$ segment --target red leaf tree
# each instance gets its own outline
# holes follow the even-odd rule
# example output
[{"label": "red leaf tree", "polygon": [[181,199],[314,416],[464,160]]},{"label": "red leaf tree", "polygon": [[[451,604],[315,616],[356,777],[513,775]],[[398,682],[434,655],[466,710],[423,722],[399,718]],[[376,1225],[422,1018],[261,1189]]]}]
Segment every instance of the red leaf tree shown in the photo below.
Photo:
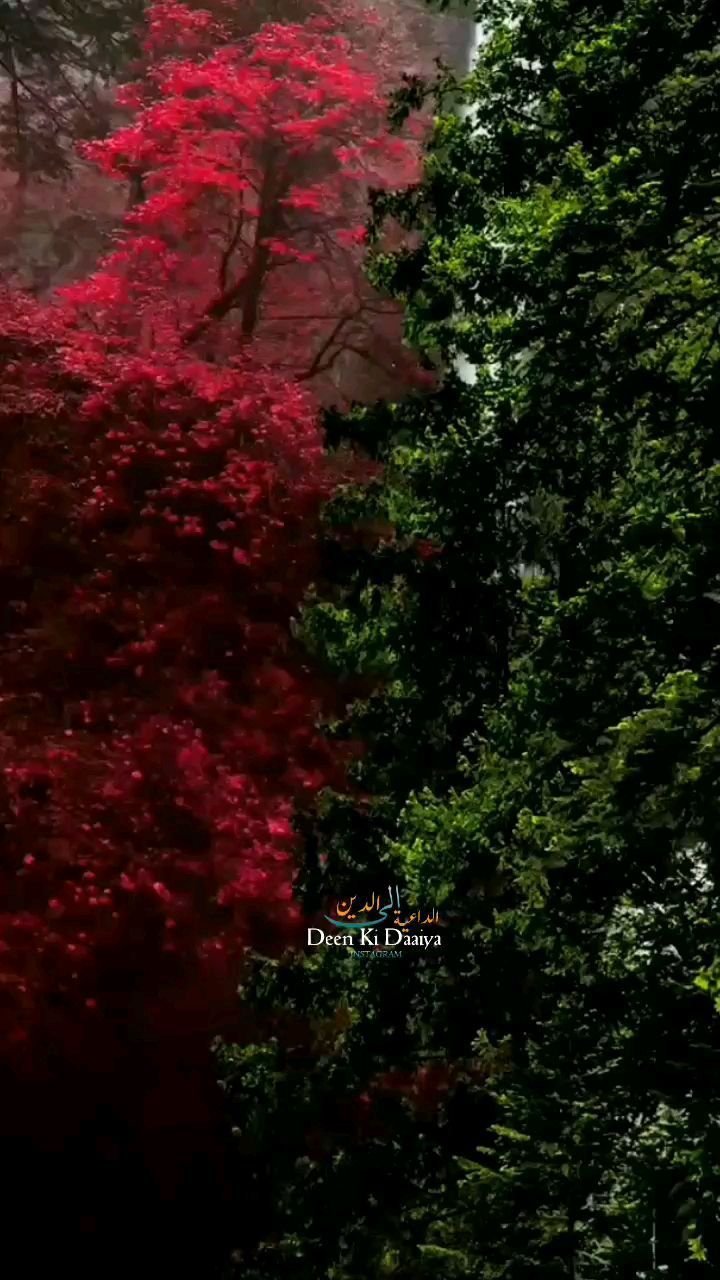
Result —
[{"label": "red leaf tree", "polygon": [[301,23],[267,23],[249,35],[239,35],[212,14],[165,1],[150,6],[143,79],[123,89],[122,100],[135,113],[130,124],[83,150],[111,178],[134,181],[139,197],[127,214],[116,244],[92,278],[65,292],[82,314],[90,307],[96,322],[106,312],[147,350],[174,345],[220,359],[252,339],[255,357],[299,380],[314,380],[315,394],[338,398],[330,376],[343,367],[372,366],[374,395],[378,393],[378,372],[396,386],[409,376],[413,361],[402,346],[397,311],[371,290],[363,275],[363,246],[369,188],[410,181],[417,175],[417,147],[411,139],[394,136],[387,126],[387,93],[393,74],[391,51],[375,10],[353,7],[363,40],[354,42],[338,30],[349,17],[342,8],[332,19],[316,15]]},{"label": "red leaf tree", "polygon": [[370,25],[376,66],[322,16],[239,35],[203,11],[165,2],[149,6],[145,80],[128,91],[136,105],[135,121],[88,150],[113,177],[143,175],[143,199],[129,213],[117,244],[95,273],[44,310],[8,297],[0,330],[3,518],[0,539],[4,613],[0,633],[0,822],[4,825],[0,881],[0,1026],[14,1035],[48,992],[60,1007],[103,1002],[103,984],[122,954],[135,956],[151,987],[205,965],[232,974],[232,957],[260,931],[292,928],[293,813],[338,769],[317,726],[324,695],[292,639],[290,623],[318,570],[319,512],[334,483],[312,401],[299,384],[332,367],[382,305],[361,282],[361,243],[368,184],[413,173],[414,148],[389,134],[385,122],[383,31]]},{"label": "red leaf tree", "polygon": [[[163,1135],[193,1120],[185,1143],[195,1163],[209,1132],[208,1037],[235,1003],[234,984],[245,945],[287,938],[299,924],[292,898],[294,817],[341,768],[317,722],[332,700],[292,638],[292,623],[307,589],[321,574],[320,511],[340,472],[323,453],[315,402],[302,384],[327,397],[365,392],[358,368],[371,368],[374,394],[400,381],[386,350],[402,362],[398,320],[362,281],[362,234],[368,187],[413,176],[414,146],[390,136],[385,125],[386,39],[377,26],[360,53],[339,30],[348,15],[237,33],[201,11],[166,3],[151,6],[145,76],[131,94],[135,119],[90,152],[107,174],[135,182],[136,201],[112,251],[94,274],[46,308],[3,296],[0,323],[0,1034],[2,1068],[18,1067],[7,1041],[19,1041],[26,1105],[4,1088],[10,1112],[0,1126],[60,1146],[85,1116],[86,1195],[99,1172],[96,1101],[130,1130],[125,1145],[154,1153],[164,1189],[175,1188],[175,1158]],[[81,1159],[68,1178],[52,1164],[46,1180],[55,1223],[76,1212],[74,1183]],[[40,1044],[58,1056],[40,1061],[52,1080],[50,1113],[39,1111],[31,1053]],[[167,1267],[169,1235],[182,1258],[188,1245],[181,1210],[157,1236],[158,1266]],[[153,1217],[141,1192],[134,1212]],[[182,1202],[196,1211],[196,1189]]]}]

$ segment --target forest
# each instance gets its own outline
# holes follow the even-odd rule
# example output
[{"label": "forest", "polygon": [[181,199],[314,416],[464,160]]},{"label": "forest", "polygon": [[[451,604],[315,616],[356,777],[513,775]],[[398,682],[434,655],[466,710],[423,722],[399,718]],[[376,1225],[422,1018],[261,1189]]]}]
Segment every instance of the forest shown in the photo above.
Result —
[{"label": "forest", "polygon": [[2,1212],[4,1269],[10,1280],[68,1273],[84,1280],[710,1280],[720,1262],[720,7],[700,0],[0,0],[0,1131],[9,1179]]}]

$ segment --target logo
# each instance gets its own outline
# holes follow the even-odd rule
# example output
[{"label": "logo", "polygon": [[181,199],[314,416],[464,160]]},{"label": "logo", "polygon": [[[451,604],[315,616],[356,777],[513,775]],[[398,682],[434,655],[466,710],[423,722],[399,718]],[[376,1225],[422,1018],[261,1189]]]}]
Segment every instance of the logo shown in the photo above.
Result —
[{"label": "logo", "polygon": [[333,927],[329,930],[316,926],[307,927],[307,943],[308,947],[327,946],[344,946],[352,949],[353,954],[367,956],[384,955],[399,956],[408,948],[427,949],[441,946],[442,939],[439,930],[443,925],[436,907],[429,910],[417,906],[402,907],[399,887],[394,885],[379,893],[373,891],[368,900],[361,906],[364,895],[355,895],[336,901],[333,915],[325,915],[324,919]]}]

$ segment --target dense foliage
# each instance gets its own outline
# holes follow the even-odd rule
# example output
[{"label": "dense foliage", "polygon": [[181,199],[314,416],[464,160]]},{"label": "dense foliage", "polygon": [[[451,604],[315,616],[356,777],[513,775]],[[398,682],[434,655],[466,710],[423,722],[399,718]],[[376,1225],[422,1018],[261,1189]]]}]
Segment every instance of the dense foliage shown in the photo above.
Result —
[{"label": "dense foliage", "polygon": [[53,319],[8,301],[3,328],[3,487],[2,570],[4,613],[2,648],[3,989],[11,1023],[36,986],[71,993],[74,985],[94,1004],[82,972],[102,947],[132,946],[144,913],[163,953],[219,951],[235,914],[260,901],[265,915],[290,898],[291,801],[324,781],[330,753],[314,731],[319,695],[301,655],[294,657],[288,622],[316,568],[318,509],[332,482],[323,462],[313,407],[301,393],[244,363],[217,369],[192,358],[133,358],[63,331],[47,335]]},{"label": "dense foliage", "polygon": [[[352,1280],[364,1276],[604,1280],[637,1275],[710,1276],[719,1260],[718,1017],[709,995],[717,992],[720,737],[718,511],[720,16],[711,0],[489,0],[477,9],[489,32],[465,91],[470,110],[463,118],[440,104],[423,182],[410,196],[377,198],[376,217],[395,215],[420,236],[415,247],[376,257],[374,278],[406,302],[409,332],[422,351],[447,369],[462,355],[475,367],[472,386],[447,373],[442,391],[334,424],[386,462],[384,483],[336,499],[336,596],[305,614],[306,640],[341,672],[375,674],[378,690],[336,728],[367,740],[349,794],[328,794],[306,842],[305,909],[392,876],[440,906],[448,921],[441,956],[363,963],[334,949],[258,964],[251,991],[266,1031],[256,1045],[221,1049],[224,1078],[237,1128],[243,1196],[253,1196],[254,1220],[238,1225],[237,1275]],[[374,545],[348,544],[343,530],[360,522],[384,532]]]},{"label": "dense foliage", "polygon": [[[0,584],[0,1053],[4,1130],[38,1137],[29,1159],[83,1123],[87,1153],[133,1143],[168,1173],[181,1117],[193,1126],[192,1161],[213,1130],[201,1063],[243,968],[240,1043],[217,1050],[236,1146],[234,1255],[228,1272],[245,1280],[596,1279],[711,1276],[720,1255],[718,800],[720,745],[717,395],[720,381],[720,16],[711,0],[479,0],[485,42],[463,87],[446,75],[433,100],[412,76],[431,62],[414,5],[292,0],[149,4],[143,37],[136,0],[0,4],[1,254],[41,293],[61,273],[77,279],[48,307],[6,293],[0,330]],[[321,919],[329,901],[392,881],[443,912],[441,949],[373,960],[302,947],[302,922]],[[210,1275],[218,1240],[187,1253],[178,1213],[159,1230],[141,1185],[133,1213],[146,1238],[141,1269]],[[41,1211],[16,1147],[11,1150],[18,1199],[44,1220],[50,1255],[83,1162],[77,1154],[63,1179],[42,1164],[52,1210]],[[403,402],[328,418],[329,455],[307,384],[329,406],[415,389]],[[125,1212],[123,1245],[87,1272],[127,1274],[132,1236]],[[65,1076],[70,1106],[40,1105],[35,1085]],[[192,1207],[200,1177],[177,1173],[170,1199]],[[91,275],[76,251],[117,228]],[[371,279],[363,275],[369,189],[375,188]],[[437,113],[421,181],[416,158],[431,108]],[[404,70],[409,78],[388,126],[385,97]],[[421,366],[401,343],[398,303]]]}]

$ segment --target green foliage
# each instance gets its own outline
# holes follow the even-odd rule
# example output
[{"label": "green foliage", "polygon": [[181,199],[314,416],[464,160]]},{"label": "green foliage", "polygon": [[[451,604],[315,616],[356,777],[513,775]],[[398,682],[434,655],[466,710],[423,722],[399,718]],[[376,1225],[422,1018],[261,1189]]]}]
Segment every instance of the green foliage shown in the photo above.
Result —
[{"label": "green foliage", "polygon": [[[375,257],[374,278],[406,303],[409,336],[446,371],[440,392],[358,414],[341,428],[385,462],[385,484],[367,497],[373,517],[381,510],[395,532],[375,547],[337,554],[335,599],[308,611],[305,626],[313,645],[351,673],[378,673],[377,690],[350,706],[344,729],[368,743],[352,777],[362,798],[328,798],[315,824],[302,880],[308,909],[358,878],[388,870],[417,893],[441,901],[448,924],[440,959],[362,966],[346,956],[290,960],[260,971],[270,1007],[297,1010],[301,1023],[348,1006],[352,1023],[324,1073],[312,1053],[293,1126],[342,1095],[325,1091],[330,1076],[356,1097],[383,1074],[448,1061],[448,1086],[431,1115],[402,1101],[388,1129],[347,1149],[331,1121],[328,1150],[310,1157],[313,1178],[325,1177],[326,1224],[305,1263],[276,1265],[274,1277],[446,1276],[472,1280],[622,1280],[629,1276],[709,1277],[720,1262],[720,1020],[719,854],[720,850],[720,437],[717,408],[720,385],[720,12],[710,0],[494,0],[479,7],[491,32],[464,90],[473,110],[465,119],[439,110],[423,184],[409,195],[376,198],[376,219],[393,214],[418,234],[411,249]],[[296,1128],[295,1165],[282,1167],[297,1200],[292,1231],[308,1243],[301,1204],[307,1141]],[[258,1122],[253,1108],[237,1083],[231,1091],[241,1132]],[[277,1227],[270,1211],[252,1246],[257,1258]],[[471,387],[448,371],[461,356],[477,370]],[[328,1176],[339,1154],[354,1172],[348,1183]],[[419,537],[441,550],[426,558],[412,550]],[[348,524],[359,517],[357,497],[346,510]]]},{"label": "green foliage", "polygon": [[32,175],[59,177],[70,171],[73,144],[79,139],[97,135],[98,128],[107,127],[111,108],[112,85],[123,72],[129,59],[137,54],[135,35],[144,10],[141,0],[95,0],[86,6],[74,0],[1,0],[0,5],[0,81],[3,86],[3,104],[0,113],[0,148],[7,167],[16,174],[21,188]]}]

